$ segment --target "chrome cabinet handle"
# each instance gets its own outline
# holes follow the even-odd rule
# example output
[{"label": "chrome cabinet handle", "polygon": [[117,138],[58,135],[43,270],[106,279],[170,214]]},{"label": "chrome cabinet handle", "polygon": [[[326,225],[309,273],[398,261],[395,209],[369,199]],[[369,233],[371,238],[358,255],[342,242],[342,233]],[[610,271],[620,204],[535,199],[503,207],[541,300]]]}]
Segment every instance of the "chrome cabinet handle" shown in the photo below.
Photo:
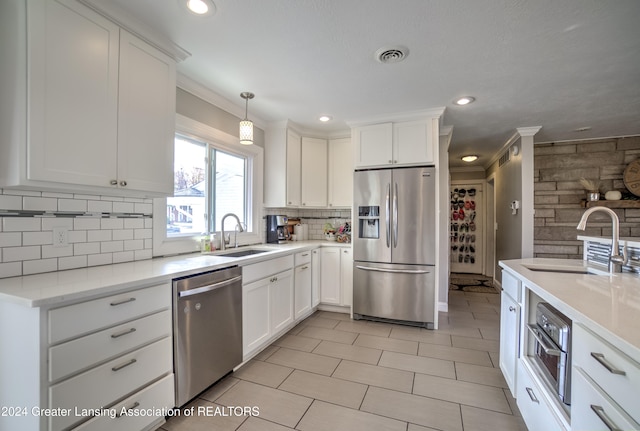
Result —
[{"label": "chrome cabinet handle", "polygon": [[605,409],[601,406],[591,404],[590,407],[598,417],[607,427],[611,431],[623,431],[615,423],[608,416],[604,410]]},{"label": "chrome cabinet handle", "polygon": [[530,332],[533,336],[538,342],[543,349],[546,354],[553,356],[561,356],[561,351],[548,344],[539,331],[535,324],[527,324],[528,328]]},{"label": "chrome cabinet handle", "polygon": [[515,312],[516,310],[516,308],[512,306],[509,306],[509,311],[511,312]]},{"label": "chrome cabinet handle", "polygon": [[300,269],[305,270],[309,268],[308,266],[305,266]]},{"label": "chrome cabinet handle", "polygon": [[528,387],[526,387],[526,390],[531,400],[536,403],[539,404],[539,401],[535,395],[532,388]]},{"label": "chrome cabinet handle", "polygon": [[120,182],[120,186],[127,186],[127,182],[123,180],[121,181]]},{"label": "chrome cabinet handle", "polygon": [[113,302],[110,303],[110,306],[116,306],[124,304],[135,301],[136,299],[135,297],[131,297],[131,298],[124,299],[119,301]]},{"label": "chrome cabinet handle", "polygon": [[132,359],[128,362],[117,366],[112,367],[112,371],[116,372],[121,370],[127,367],[136,363],[137,361],[136,359]]},{"label": "chrome cabinet handle", "polygon": [[304,257],[310,255],[307,253],[301,255]]},{"label": "chrome cabinet handle", "polygon": [[127,335],[131,333],[136,332],[136,328],[130,328],[130,329],[122,331],[118,333],[112,334],[111,337],[112,338],[114,339],[119,338],[125,335]]},{"label": "chrome cabinet handle", "polygon": [[622,370],[618,369],[607,361],[604,355],[605,354],[599,353],[591,352],[591,356],[598,362],[607,369],[610,373],[625,376],[626,372]]},{"label": "chrome cabinet handle", "polygon": [[116,414],[116,418],[121,418],[119,417],[123,416],[122,412],[134,409],[140,406],[140,403],[135,401],[131,407],[123,407],[123,409],[119,412]]},{"label": "chrome cabinet handle", "polygon": [[118,181],[116,180],[112,180],[109,182],[111,183],[109,184],[114,186],[118,184]]}]

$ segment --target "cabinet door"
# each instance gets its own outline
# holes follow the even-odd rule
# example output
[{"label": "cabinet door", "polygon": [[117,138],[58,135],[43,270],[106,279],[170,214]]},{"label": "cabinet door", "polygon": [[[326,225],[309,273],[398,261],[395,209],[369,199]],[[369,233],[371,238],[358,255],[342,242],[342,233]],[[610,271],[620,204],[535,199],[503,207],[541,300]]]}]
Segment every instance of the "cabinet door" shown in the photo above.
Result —
[{"label": "cabinet door", "polygon": [[350,138],[344,138],[330,140],[328,144],[328,207],[351,207],[353,202],[353,178],[354,174],[353,157],[353,150]]},{"label": "cabinet door", "polygon": [[363,167],[381,165],[390,165],[393,161],[392,147],[393,135],[393,128],[392,123],[384,123],[374,125],[354,128],[355,162],[355,167]]},{"label": "cabinet door", "polygon": [[415,164],[434,163],[434,157],[433,144],[430,131],[430,122],[426,121],[414,121],[412,122],[397,123],[393,125],[393,140],[394,144],[393,151],[393,164]]},{"label": "cabinet door", "polygon": [[309,313],[311,309],[312,293],[312,263],[308,263],[303,265],[296,267],[294,276],[295,288],[294,300],[295,306],[294,318],[297,319]]},{"label": "cabinet door", "polygon": [[173,195],[173,156],[175,128],[176,70],[175,61],[146,43],[123,30],[120,39],[119,109],[118,122],[118,185],[125,188],[150,192],[156,194]]},{"label": "cabinet door", "polygon": [[340,253],[341,289],[341,304],[345,306],[351,306],[353,302],[353,256],[351,248],[343,248]]},{"label": "cabinet door", "polygon": [[260,346],[269,339],[270,333],[270,292],[269,288],[271,283],[270,278],[265,278],[243,286],[243,356],[246,358],[248,354]]},{"label": "cabinet door", "polygon": [[312,252],[311,270],[312,274],[311,287],[312,294],[311,300],[311,304],[312,308],[316,307],[320,301],[320,291],[321,257],[319,249],[313,249]]},{"label": "cabinet door", "polygon": [[270,314],[270,321],[271,335],[276,334],[283,329],[290,323],[293,322],[293,299],[294,295],[293,286],[293,271],[289,270],[274,276],[269,288]]},{"label": "cabinet door", "polygon": [[503,291],[501,295],[500,337],[500,343],[499,364],[508,386],[513,396],[515,396],[516,390],[516,381],[517,363],[519,356],[519,333],[520,309],[518,304],[507,294]]},{"label": "cabinet door", "polygon": [[321,248],[321,277],[320,302],[330,304],[340,305],[341,299],[341,290],[340,285],[341,281],[340,264],[340,248],[338,247]]},{"label": "cabinet door", "polygon": [[291,130],[287,130],[286,171],[286,186],[287,206],[300,206],[301,202],[301,137]]},{"label": "cabinet door", "polygon": [[26,2],[29,25],[28,55],[29,73],[28,110],[29,137],[27,151],[27,179],[93,186],[107,187],[116,176],[119,28],[105,18],[79,3],[62,0],[36,0]]},{"label": "cabinet door", "polygon": [[311,207],[327,207],[327,141],[322,139],[303,137],[301,143],[301,198],[302,206]]},{"label": "cabinet door", "polygon": [[518,360],[516,395],[517,405],[528,429],[532,431],[545,431],[550,430],[567,431],[567,428],[551,406],[542,387],[537,383],[529,369],[525,364],[523,360]]}]

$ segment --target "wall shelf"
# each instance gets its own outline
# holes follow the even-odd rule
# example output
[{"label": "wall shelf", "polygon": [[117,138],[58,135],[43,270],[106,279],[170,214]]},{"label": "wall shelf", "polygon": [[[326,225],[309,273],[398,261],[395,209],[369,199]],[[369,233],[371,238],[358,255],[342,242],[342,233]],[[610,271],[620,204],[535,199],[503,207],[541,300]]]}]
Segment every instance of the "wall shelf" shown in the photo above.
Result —
[{"label": "wall shelf", "polygon": [[640,200],[628,200],[606,201],[608,200],[590,201],[582,200],[581,205],[584,208],[588,208],[596,206],[602,206],[610,208],[627,209],[640,209]]}]

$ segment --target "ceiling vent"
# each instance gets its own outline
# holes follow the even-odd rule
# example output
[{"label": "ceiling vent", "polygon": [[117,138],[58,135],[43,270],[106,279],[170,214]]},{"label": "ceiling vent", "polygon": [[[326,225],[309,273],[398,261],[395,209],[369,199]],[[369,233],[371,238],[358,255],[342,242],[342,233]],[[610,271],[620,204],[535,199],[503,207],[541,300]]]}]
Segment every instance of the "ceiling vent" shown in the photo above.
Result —
[{"label": "ceiling vent", "polygon": [[382,48],[376,51],[375,56],[376,60],[382,63],[397,63],[402,61],[408,56],[409,52],[408,48],[400,46],[388,48]]}]

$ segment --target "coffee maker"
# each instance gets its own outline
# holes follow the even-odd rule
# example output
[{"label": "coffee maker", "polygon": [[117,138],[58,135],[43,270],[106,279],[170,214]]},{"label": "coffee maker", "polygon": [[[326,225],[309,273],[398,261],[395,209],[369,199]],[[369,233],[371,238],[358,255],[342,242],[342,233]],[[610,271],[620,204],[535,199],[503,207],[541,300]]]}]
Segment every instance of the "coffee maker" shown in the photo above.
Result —
[{"label": "coffee maker", "polygon": [[287,216],[279,215],[266,215],[267,225],[266,243],[270,243],[281,244],[286,243],[289,238],[288,220]]}]

